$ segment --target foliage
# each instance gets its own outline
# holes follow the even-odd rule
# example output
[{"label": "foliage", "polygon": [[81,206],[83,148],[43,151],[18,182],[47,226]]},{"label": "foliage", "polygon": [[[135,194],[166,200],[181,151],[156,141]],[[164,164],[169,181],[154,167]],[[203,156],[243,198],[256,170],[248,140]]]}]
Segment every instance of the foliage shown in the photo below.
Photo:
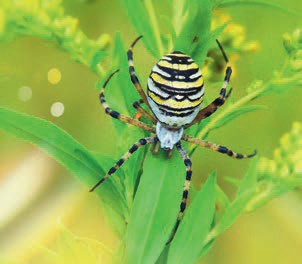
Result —
[{"label": "foliage", "polygon": [[[55,250],[51,250],[44,247],[40,247],[40,250],[43,255],[41,262],[44,264],[53,264],[76,263],[107,263],[114,259],[114,253],[104,245],[98,241],[90,238],[82,237],[77,236],[65,227],[58,223],[58,234],[55,240]],[[28,262],[21,260],[11,260],[1,259],[1,263],[10,264],[24,264]]]},{"label": "foliage", "polygon": [[105,50],[111,39],[109,35],[102,35],[96,40],[90,40],[78,27],[78,20],[70,16],[65,15],[63,7],[61,5],[61,0],[47,0],[43,1],[37,0],[22,1],[6,0],[0,0],[0,39],[8,41],[20,36],[34,36],[49,41],[53,41],[72,56],[72,59],[88,67],[94,71],[100,72],[98,65],[104,58],[106,54]]},{"label": "foliage", "polygon": [[[216,174],[212,173],[201,189],[195,193],[190,206],[185,214],[175,237],[170,246],[165,245],[170,236],[178,213],[185,170],[180,158],[177,154],[168,160],[162,153],[157,156],[151,155],[148,150],[139,150],[117,174],[97,189],[97,193],[101,198],[105,212],[113,229],[121,239],[121,247],[115,260],[123,261],[125,257],[128,263],[193,263],[208,252],[216,238],[232,225],[243,212],[254,210],[273,198],[301,185],[301,148],[302,131],[300,123],[295,123],[292,131],[281,139],[281,147],[277,149],[273,161],[263,157],[253,160],[244,178],[235,184],[238,188],[235,197],[232,201],[216,183]],[[190,0],[169,0],[170,14],[158,15],[151,0],[123,0],[131,21],[138,35],[144,34],[143,41],[148,52],[158,58],[169,50],[178,49],[186,52],[199,62],[206,62],[205,69],[212,82],[216,81],[217,64],[224,62],[217,60],[218,49],[215,45],[215,38],[219,35],[225,48],[239,54],[257,50],[257,43],[245,41],[244,31],[239,25],[228,23],[221,13],[213,13],[214,8],[232,1]],[[104,51],[111,37],[105,35],[96,40],[88,39],[78,27],[76,19],[65,15],[59,0],[6,1],[2,0],[0,11],[0,38],[7,41],[22,35],[33,36],[56,43],[74,59],[104,77],[104,69],[99,65],[109,53]],[[62,129],[47,121],[0,107],[0,128],[41,148],[71,171],[78,178],[90,188],[114,163],[115,159],[88,150]],[[288,56],[282,68],[267,83],[260,80],[255,81],[247,87],[245,96],[235,102],[229,100],[223,110],[189,129],[189,134],[205,139],[213,130],[220,128],[243,114],[264,108],[249,103],[272,92],[281,92],[301,84],[302,80],[302,39],[300,30],[296,30],[292,35],[286,34],[283,40]],[[130,104],[139,98],[130,82],[127,70],[127,62],[124,58],[125,50],[121,37],[117,33],[111,54],[112,62],[111,69],[121,68],[120,74],[114,77],[108,88],[108,102],[119,111],[131,115],[135,113]],[[65,248],[70,245],[71,251],[77,250],[87,252],[85,256],[89,263],[97,263],[99,250],[92,246],[87,249],[81,240],[66,232],[61,253],[70,252]],[[117,135],[123,135],[118,145],[126,151],[130,144],[146,133],[113,120],[113,124]],[[196,146],[188,146],[189,153],[193,154]],[[215,213],[215,205],[219,204],[220,211]],[[101,88],[103,80],[97,84],[97,89]],[[154,168],[160,168],[156,173]],[[97,254],[91,255],[91,250]]]}]

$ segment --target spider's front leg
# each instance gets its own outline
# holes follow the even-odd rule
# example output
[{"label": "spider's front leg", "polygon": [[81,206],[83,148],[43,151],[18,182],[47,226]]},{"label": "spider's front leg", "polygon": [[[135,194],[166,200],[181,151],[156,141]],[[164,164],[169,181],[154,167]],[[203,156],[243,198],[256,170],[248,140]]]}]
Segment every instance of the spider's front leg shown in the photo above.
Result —
[{"label": "spider's front leg", "polygon": [[140,121],[125,115],[121,114],[118,112],[110,108],[107,102],[106,103],[104,92],[106,87],[110,80],[119,70],[117,70],[111,74],[107,79],[104,84],[101,90],[100,97],[99,95],[100,101],[105,110],[105,113],[109,115],[114,118],[129,124],[133,125],[150,132],[155,133],[155,128],[148,125]]},{"label": "spider's front leg", "polygon": [[227,64],[226,67],[226,71],[224,80],[220,93],[219,97],[214,100],[213,102],[203,109],[200,110],[196,117],[191,124],[187,125],[190,126],[199,122],[213,114],[219,107],[223,105],[228,98],[232,91],[231,87],[228,93],[226,93],[226,89],[230,81],[231,76],[232,72],[232,68],[229,62],[229,60],[221,44],[217,39],[216,41],[218,45]]},{"label": "spider's front leg", "polygon": [[143,90],[138,78],[136,75],[134,66],[133,57],[133,48],[138,41],[143,37],[141,36],[135,39],[135,40],[131,45],[128,51],[127,52],[128,61],[130,78],[136,89],[140,95],[145,104],[149,107],[149,104],[145,93],[144,90]]}]

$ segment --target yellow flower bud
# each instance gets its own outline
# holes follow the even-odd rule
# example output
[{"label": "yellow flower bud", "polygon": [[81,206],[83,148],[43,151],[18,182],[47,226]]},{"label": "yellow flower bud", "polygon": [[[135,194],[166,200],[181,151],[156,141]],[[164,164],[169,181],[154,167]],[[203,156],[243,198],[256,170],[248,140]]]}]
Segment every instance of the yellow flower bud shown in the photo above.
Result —
[{"label": "yellow flower bud", "polygon": [[112,38],[109,34],[105,33],[105,34],[100,35],[98,39],[97,38],[97,43],[100,47],[100,48],[104,49],[108,47],[112,42]]},{"label": "yellow flower bud", "polygon": [[302,60],[291,60],[290,63],[290,67],[291,65],[292,70],[296,71],[300,71],[302,68]]},{"label": "yellow flower bud", "polygon": [[281,148],[285,151],[289,151],[291,147],[291,138],[289,133],[284,134],[281,138],[280,141]]},{"label": "yellow flower bud", "polygon": [[302,131],[302,127],[301,123],[297,122],[295,122],[294,121],[292,130],[291,134],[294,136],[300,136],[301,138]]},{"label": "yellow flower bud", "polygon": [[278,171],[280,177],[283,178],[284,178],[289,175],[289,169],[287,165],[285,163]]}]

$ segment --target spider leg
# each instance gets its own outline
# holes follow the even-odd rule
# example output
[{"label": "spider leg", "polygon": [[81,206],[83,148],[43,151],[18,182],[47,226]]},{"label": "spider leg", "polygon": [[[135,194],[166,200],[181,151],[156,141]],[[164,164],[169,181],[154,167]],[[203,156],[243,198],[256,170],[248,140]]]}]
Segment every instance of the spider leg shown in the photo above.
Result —
[{"label": "spider leg", "polygon": [[156,141],[153,146],[152,152],[154,155],[158,154],[160,147],[160,142],[158,141]]},{"label": "spider leg", "polygon": [[133,52],[132,50],[135,45],[142,37],[142,36],[137,37],[135,40],[131,45],[127,52],[128,61],[129,69],[130,76],[131,80],[142,99],[148,107],[150,107],[145,93],[139,81],[137,75],[136,77],[135,70],[133,60]]},{"label": "spider leg", "polygon": [[120,168],[125,161],[140,147],[145,145],[150,144],[156,141],[157,141],[157,137],[147,137],[141,139],[135,143],[133,145],[115,164],[114,166],[110,168],[110,169],[105,176],[94,185],[90,190],[90,192],[92,192],[101,184]]},{"label": "spider leg", "polygon": [[193,125],[193,124],[197,123],[213,114],[218,108],[224,104],[226,100],[229,96],[232,90],[232,87],[228,93],[226,93],[226,89],[230,79],[232,73],[232,69],[227,56],[221,44],[217,39],[216,41],[219,47],[226,62],[226,71],[224,80],[220,93],[219,97],[214,100],[213,102],[203,109],[200,110],[196,117],[189,126]]},{"label": "spider leg", "polygon": [[141,106],[142,103],[144,103],[143,99],[141,99],[139,100],[134,102],[133,105],[134,108],[137,109],[138,112],[136,113],[139,113],[146,117],[148,119],[154,124],[158,123],[157,122],[156,118],[154,117],[150,114],[144,109]]},{"label": "spider leg", "polygon": [[114,72],[108,77],[103,86],[99,97],[100,99],[100,101],[105,110],[105,113],[109,115],[114,118],[124,122],[138,127],[145,130],[155,133],[155,128],[148,125],[140,121],[127,116],[119,113],[119,112],[112,110],[106,102],[104,94],[105,88],[110,80],[114,74],[115,74],[120,70],[117,70]]},{"label": "spider leg", "polygon": [[222,146],[209,142],[203,140],[188,136],[189,135],[183,135],[182,140],[184,140],[190,143],[192,143],[203,147],[208,148],[213,150],[227,155],[234,158],[239,159],[243,159],[250,158],[256,155],[257,153],[257,151],[255,149],[254,153],[246,155],[244,154],[237,153],[228,148],[224,146]]},{"label": "spider leg", "polygon": [[182,196],[182,201],[180,205],[180,211],[178,216],[177,221],[172,234],[169,240],[166,244],[167,245],[172,241],[176,233],[178,228],[184,212],[186,208],[186,204],[187,202],[190,184],[192,173],[192,164],[190,159],[184,148],[182,146],[180,142],[179,141],[176,145],[176,147],[179,153],[180,153],[186,167],[186,179],[184,184],[184,188]]}]

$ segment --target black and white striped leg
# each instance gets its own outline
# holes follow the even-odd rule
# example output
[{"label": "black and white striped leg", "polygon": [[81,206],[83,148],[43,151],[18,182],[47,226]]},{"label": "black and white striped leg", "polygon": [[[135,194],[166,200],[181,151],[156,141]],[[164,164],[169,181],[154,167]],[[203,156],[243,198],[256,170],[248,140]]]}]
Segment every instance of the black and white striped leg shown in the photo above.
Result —
[{"label": "black and white striped leg", "polygon": [[220,153],[225,154],[236,159],[243,159],[250,158],[256,155],[257,153],[256,149],[254,152],[254,153],[246,155],[247,154],[243,154],[237,153],[228,148],[227,147],[218,145],[213,143],[189,136],[184,134],[182,138],[182,139],[186,141],[197,145],[200,146],[211,149]]},{"label": "black and white striped leg", "polygon": [[115,164],[114,166],[110,168],[110,169],[104,177],[93,186],[90,190],[90,192],[92,192],[101,184],[120,168],[125,161],[140,147],[143,146],[153,143],[157,141],[157,137],[146,137],[148,138],[143,138],[141,139],[135,143],[133,145]]},{"label": "black and white striped leg", "polygon": [[99,97],[101,103],[105,110],[105,113],[116,119],[120,120],[126,123],[128,123],[150,132],[155,133],[155,127],[152,127],[140,121],[122,114],[116,111],[111,109],[107,103],[105,99],[104,91],[108,83],[113,76],[115,74],[120,70],[117,70],[114,72],[108,77],[103,86]]},{"label": "black and white striped leg", "polygon": [[226,62],[226,70],[224,80],[220,93],[219,97],[214,100],[213,102],[203,109],[200,110],[200,111],[194,120],[189,126],[193,125],[193,124],[197,123],[213,114],[219,107],[223,105],[228,98],[232,91],[232,87],[227,94],[226,89],[230,81],[231,76],[232,72],[232,69],[227,56],[221,44],[217,39],[216,41],[219,47]]},{"label": "black and white striped leg", "polygon": [[[158,123],[157,122],[156,118],[150,114],[144,109],[140,105],[144,103],[143,99],[139,99],[141,100],[136,101],[133,103],[133,107],[139,112],[136,112],[144,116],[148,119],[154,124]],[[133,117],[136,119],[138,118]]]},{"label": "black and white striped leg", "polygon": [[216,41],[219,47],[226,62],[226,71],[223,85],[220,92],[220,97],[218,98],[228,98],[224,95],[226,95],[226,89],[231,77],[232,71],[231,64],[230,66],[229,60],[220,42],[216,39]]},{"label": "black and white striped leg", "polygon": [[189,192],[190,184],[192,173],[192,164],[190,159],[184,148],[182,146],[180,142],[179,141],[176,145],[176,147],[179,153],[180,153],[186,167],[186,179],[184,184],[184,188],[182,196],[182,200],[180,206],[180,211],[178,216],[177,221],[172,234],[171,237],[167,243],[168,244],[172,241],[176,233],[186,208],[187,201]]},{"label": "black and white striped leg", "polygon": [[133,48],[138,41],[143,37],[141,36],[135,39],[135,40],[131,45],[128,51],[127,52],[128,61],[130,77],[132,82],[134,85],[136,89],[147,106],[150,108],[149,105],[146,95],[139,81],[137,76],[136,76],[133,59]]}]

